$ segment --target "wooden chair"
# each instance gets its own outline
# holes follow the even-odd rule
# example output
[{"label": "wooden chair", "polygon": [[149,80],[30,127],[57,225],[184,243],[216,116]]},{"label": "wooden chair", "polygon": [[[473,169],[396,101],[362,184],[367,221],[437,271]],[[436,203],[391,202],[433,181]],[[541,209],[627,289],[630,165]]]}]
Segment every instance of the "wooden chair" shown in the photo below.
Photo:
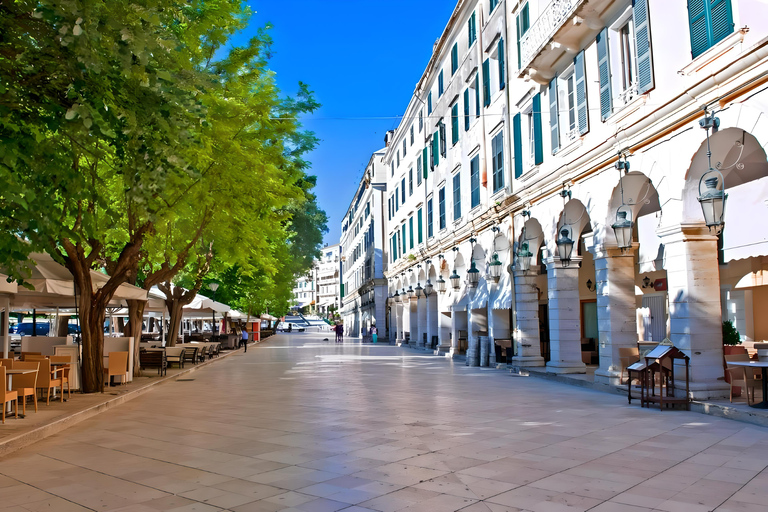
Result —
[{"label": "wooden chair", "polygon": [[62,379],[52,373],[52,370],[50,360],[46,359],[38,360],[39,366],[37,381],[37,390],[47,389],[46,402],[49,406],[50,402],[51,391],[56,387],[60,387],[62,392],[60,398],[60,399],[63,404],[63,392]]},{"label": "wooden chair", "polygon": [[2,403],[2,423],[5,424],[6,408],[6,404],[9,402],[14,402],[15,406],[14,411],[15,417],[18,418],[18,396],[16,391],[9,391],[7,388],[7,380],[6,369],[4,366],[0,366],[0,380],[2,380],[2,385],[0,389],[2,389],[2,394],[0,394],[0,400]]},{"label": "wooden chair", "polygon": [[139,356],[141,369],[153,367],[157,367],[159,376],[164,376],[167,368],[167,363],[165,350],[161,349],[141,349]]},{"label": "wooden chair", "polygon": [[12,370],[14,361],[13,359],[9,359],[3,358],[4,359],[0,359],[0,365]]},{"label": "wooden chair", "polygon": [[184,368],[185,354],[187,351],[185,347],[166,347],[166,357],[168,368],[174,363],[178,364],[179,368]]},{"label": "wooden chair", "polygon": [[37,396],[36,392],[37,384],[37,379],[40,365],[40,361],[30,361],[28,362],[17,362],[14,367],[16,369],[34,370],[34,373],[22,374],[15,375],[13,379],[13,385],[14,391],[18,394],[18,398],[22,401],[23,409],[23,415],[26,415],[26,404],[28,396],[32,396],[34,401],[35,412],[38,412]]},{"label": "wooden chair", "polygon": [[182,366],[183,368],[183,363],[190,362],[195,365],[197,362],[199,347],[195,346],[185,346],[183,348],[184,352]]},{"label": "wooden chair", "polygon": [[123,383],[127,383],[128,361],[129,352],[110,352],[108,355],[108,368],[103,369],[106,376],[107,384],[111,386],[112,378],[114,376],[121,376]]},{"label": "wooden chair", "polygon": [[[71,356],[67,355],[62,356],[50,356],[49,360],[53,363],[69,363],[65,366],[60,366],[61,371],[60,376],[62,383],[67,385],[67,393],[68,399],[71,397],[70,373],[72,368],[71,365]],[[62,394],[63,392],[63,386],[62,388]]]},{"label": "wooden chair", "polygon": [[638,347],[620,347],[618,350],[621,369],[620,380],[620,384],[624,384],[623,383],[624,374],[628,367],[638,361],[639,361],[639,351]]},{"label": "wooden chair", "polygon": [[755,371],[756,370],[740,366],[728,366],[728,362],[749,362],[749,354],[735,354],[733,355],[725,355],[726,371],[730,376],[731,381],[729,397],[731,403],[733,400],[733,387],[737,385],[744,388],[747,395],[747,402],[750,406],[755,400],[755,389],[757,385]]},{"label": "wooden chair", "polygon": [[20,356],[20,360],[23,361],[25,361],[27,356],[40,356],[42,355],[41,352],[21,352]]}]

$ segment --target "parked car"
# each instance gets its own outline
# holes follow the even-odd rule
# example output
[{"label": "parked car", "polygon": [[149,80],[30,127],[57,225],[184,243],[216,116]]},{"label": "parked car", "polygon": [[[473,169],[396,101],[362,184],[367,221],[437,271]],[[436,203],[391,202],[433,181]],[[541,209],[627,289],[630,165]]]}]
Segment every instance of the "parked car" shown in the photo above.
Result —
[{"label": "parked car", "polygon": [[279,322],[275,330],[279,331],[288,332],[290,326],[292,332],[305,332],[305,326],[300,324],[289,322]]}]

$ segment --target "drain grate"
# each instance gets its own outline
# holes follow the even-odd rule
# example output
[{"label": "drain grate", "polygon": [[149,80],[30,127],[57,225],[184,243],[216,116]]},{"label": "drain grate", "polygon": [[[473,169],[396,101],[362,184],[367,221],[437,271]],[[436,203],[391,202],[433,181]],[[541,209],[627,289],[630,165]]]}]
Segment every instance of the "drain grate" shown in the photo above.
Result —
[{"label": "drain grate", "polygon": [[180,378],[175,382],[188,382],[196,380],[193,378]]}]

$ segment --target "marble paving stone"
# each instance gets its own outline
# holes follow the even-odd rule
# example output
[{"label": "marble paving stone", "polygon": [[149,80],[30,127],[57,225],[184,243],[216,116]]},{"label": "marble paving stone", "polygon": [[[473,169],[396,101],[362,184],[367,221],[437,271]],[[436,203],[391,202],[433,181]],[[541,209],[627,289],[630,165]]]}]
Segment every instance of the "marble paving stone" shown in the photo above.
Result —
[{"label": "marble paving stone", "polygon": [[0,512],[105,510],[111,512],[324,512],[464,511],[469,512],[596,512],[695,511],[754,512],[768,510],[768,429],[683,411],[656,411],[627,405],[622,397],[466,365],[392,346],[323,343],[320,335],[301,333],[277,336],[196,372],[192,381],[170,383],[0,460]]}]

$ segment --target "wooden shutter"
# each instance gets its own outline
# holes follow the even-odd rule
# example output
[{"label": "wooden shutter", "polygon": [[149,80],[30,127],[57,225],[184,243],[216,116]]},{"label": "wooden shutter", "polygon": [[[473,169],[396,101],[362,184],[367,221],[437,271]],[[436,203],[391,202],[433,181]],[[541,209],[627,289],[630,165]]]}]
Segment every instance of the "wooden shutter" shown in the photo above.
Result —
[{"label": "wooden shutter", "polygon": [[532,118],[533,116],[534,146],[534,165],[540,165],[543,161],[543,145],[541,113],[541,99],[540,94],[536,94],[533,99],[533,103],[532,107],[533,113]]},{"label": "wooden shutter", "polygon": [[429,164],[428,163],[428,149],[426,146],[423,150],[422,155],[422,169],[424,180],[428,177]]},{"label": "wooden shutter", "polygon": [[452,48],[451,57],[451,62],[452,76],[457,71],[458,67],[458,45],[459,44],[455,43]]},{"label": "wooden shutter", "polygon": [[441,121],[439,124],[439,135],[440,137],[439,142],[439,146],[440,154],[445,158],[447,154],[446,131],[445,124]]},{"label": "wooden shutter", "polygon": [[520,178],[523,172],[522,159],[522,143],[521,114],[519,113],[513,117],[513,135],[515,179]]},{"label": "wooden shutter", "polygon": [[440,135],[439,131],[436,131],[433,136],[432,143],[432,164],[435,168],[439,163],[440,141]]},{"label": "wooden shutter", "polygon": [[475,92],[476,116],[477,117],[481,116],[480,115],[480,100],[479,83],[478,78],[476,75],[475,82],[475,88],[474,86]]},{"label": "wooden shutter", "polygon": [[710,0],[710,9],[711,31],[712,36],[711,45],[712,46],[726,37],[733,32],[734,28],[731,0]]},{"label": "wooden shutter", "polygon": [[574,57],[574,75],[577,121],[580,136],[586,133],[589,129],[585,71],[584,56],[583,50]]},{"label": "wooden shutter", "polygon": [[490,63],[488,58],[483,63],[482,69],[483,75],[482,79],[483,85],[483,96],[484,106],[489,106],[491,101],[490,82]]},{"label": "wooden shutter", "polygon": [[549,84],[548,91],[550,115],[551,142],[552,154],[556,153],[560,145],[559,141],[558,108],[557,79],[555,76]]},{"label": "wooden shutter", "polygon": [[518,71],[521,67],[521,42],[520,44],[522,33],[521,35],[520,18],[520,13],[516,17],[516,23],[517,45],[517,59]]},{"label": "wooden shutter", "polygon": [[734,27],[732,11],[731,0],[688,0],[688,9],[692,56],[694,58],[700,55],[733,32]]},{"label": "wooden shutter", "polygon": [[420,245],[423,241],[422,217],[422,210],[420,207],[417,211],[417,226],[418,238],[418,242]]},{"label": "wooden shutter", "polygon": [[650,25],[648,9],[648,0],[633,0],[633,13],[635,40],[636,55],[638,72],[638,91],[641,95],[653,88],[654,84],[652,61],[652,55],[650,41]]},{"label": "wooden shutter", "polygon": [[598,57],[598,69],[600,89],[600,100],[601,118],[604,120],[608,118],[612,112],[612,104],[609,55],[608,38],[607,28],[604,28],[597,36],[596,40]]},{"label": "wooden shutter", "polygon": [[469,89],[467,88],[464,92],[464,125],[465,131],[468,131],[470,127],[470,106]]},{"label": "wooden shutter", "polygon": [[499,78],[499,88],[500,90],[505,88],[505,61],[504,44],[504,40],[500,38],[498,45],[498,56]]}]

